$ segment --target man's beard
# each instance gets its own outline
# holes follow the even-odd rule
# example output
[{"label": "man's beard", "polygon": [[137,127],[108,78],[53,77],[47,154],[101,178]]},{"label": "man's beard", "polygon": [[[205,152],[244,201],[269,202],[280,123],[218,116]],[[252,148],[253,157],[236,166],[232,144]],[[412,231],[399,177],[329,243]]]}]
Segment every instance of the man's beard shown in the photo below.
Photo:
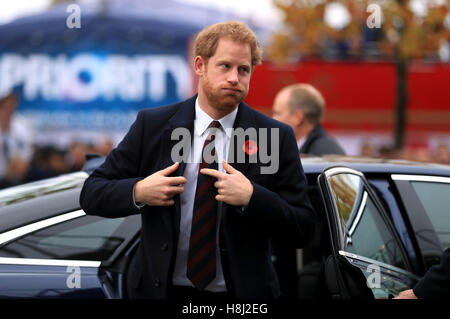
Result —
[{"label": "man's beard", "polygon": [[241,87],[232,87],[237,88],[241,91],[234,94],[231,93],[227,94],[223,92],[221,87],[214,88],[209,78],[205,74],[202,87],[206,97],[210,105],[215,107],[221,110],[232,110],[240,104],[246,96],[246,90]]}]

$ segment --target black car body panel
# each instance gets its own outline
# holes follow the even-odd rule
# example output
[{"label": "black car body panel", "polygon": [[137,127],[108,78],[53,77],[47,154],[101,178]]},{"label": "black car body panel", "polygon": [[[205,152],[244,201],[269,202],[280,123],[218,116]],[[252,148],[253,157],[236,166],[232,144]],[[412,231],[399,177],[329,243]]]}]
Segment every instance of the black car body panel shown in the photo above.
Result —
[{"label": "black car body panel", "polygon": [[[450,167],[441,165],[336,156],[302,157],[303,166],[308,182],[309,195],[317,216],[317,230],[313,241],[306,249],[287,251],[275,246],[273,261],[279,275],[284,298],[384,298],[412,286],[431,265],[439,262],[439,256],[448,240],[442,228],[435,232],[437,218],[431,217],[419,199],[416,188],[409,178],[414,176],[437,178],[450,188]],[[139,242],[140,216],[134,215],[120,219],[109,219],[85,215],[79,204],[79,192],[88,173],[80,172],[0,191],[0,298],[126,298],[126,281],[129,263]],[[365,193],[360,193],[356,203],[366,201],[368,209],[378,223],[382,222],[383,236],[389,235],[396,246],[397,257],[402,260],[401,267],[368,257],[347,249],[349,241],[354,241],[356,246],[370,248],[371,232],[348,236],[349,229],[356,234],[350,225],[363,215],[355,211],[352,218],[348,219],[349,227],[339,223],[334,196],[326,177],[332,168],[336,171],[348,169],[361,178]],[[369,288],[371,278],[378,274],[382,278],[381,287]],[[95,163],[87,165],[86,169],[89,173],[102,162],[103,158],[95,158]]]}]

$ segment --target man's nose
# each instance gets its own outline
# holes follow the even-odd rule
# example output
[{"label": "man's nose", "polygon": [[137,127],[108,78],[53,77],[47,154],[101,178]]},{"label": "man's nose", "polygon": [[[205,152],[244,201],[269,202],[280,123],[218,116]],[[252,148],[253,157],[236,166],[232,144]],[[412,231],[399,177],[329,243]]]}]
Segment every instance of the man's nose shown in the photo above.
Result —
[{"label": "man's nose", "polygon": [[238,83],[238,72],[237,68],[233,68],[228,72],[227,81],[232,84],[235,85]]}]

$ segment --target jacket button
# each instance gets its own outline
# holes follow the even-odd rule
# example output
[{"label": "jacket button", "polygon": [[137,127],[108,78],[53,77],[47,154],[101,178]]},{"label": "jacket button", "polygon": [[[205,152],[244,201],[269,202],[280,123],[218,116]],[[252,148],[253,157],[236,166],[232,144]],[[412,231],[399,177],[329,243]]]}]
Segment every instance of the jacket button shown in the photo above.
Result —
[{"label": "jacket button", "polygon": [[161,251],[167,251],[168,247],[168,244],[167,243],[163,243],[160,247]]},{"label": "jacket button", "polygon": [[157,289],[160,285],[160,280],[159,279],[155,279],[154,281],[154,285]]}]

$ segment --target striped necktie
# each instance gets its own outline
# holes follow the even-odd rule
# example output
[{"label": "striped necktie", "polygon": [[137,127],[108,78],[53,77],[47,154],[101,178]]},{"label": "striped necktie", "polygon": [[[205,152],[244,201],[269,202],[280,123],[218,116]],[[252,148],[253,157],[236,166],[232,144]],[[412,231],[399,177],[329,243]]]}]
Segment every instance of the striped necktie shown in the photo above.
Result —
[{"label": "striped necktie", "polygon": [[[199,171],[193,211],[191,234],[189,245],[189,250],[187,266],[187,276],[190,280],[199,290],[203,290],[216,276],[216,234],[217,212],[218,203],[215,199],[217,191],[213,184],[217,180],[207,175],[200,174]],[[208,128],[214,128],[205,141],[202,151],[202,160],[199,169],[208,168],[217,169],[218,167],[215,149],[215,131],[221,127],[219,121],[213,121]]]}]

